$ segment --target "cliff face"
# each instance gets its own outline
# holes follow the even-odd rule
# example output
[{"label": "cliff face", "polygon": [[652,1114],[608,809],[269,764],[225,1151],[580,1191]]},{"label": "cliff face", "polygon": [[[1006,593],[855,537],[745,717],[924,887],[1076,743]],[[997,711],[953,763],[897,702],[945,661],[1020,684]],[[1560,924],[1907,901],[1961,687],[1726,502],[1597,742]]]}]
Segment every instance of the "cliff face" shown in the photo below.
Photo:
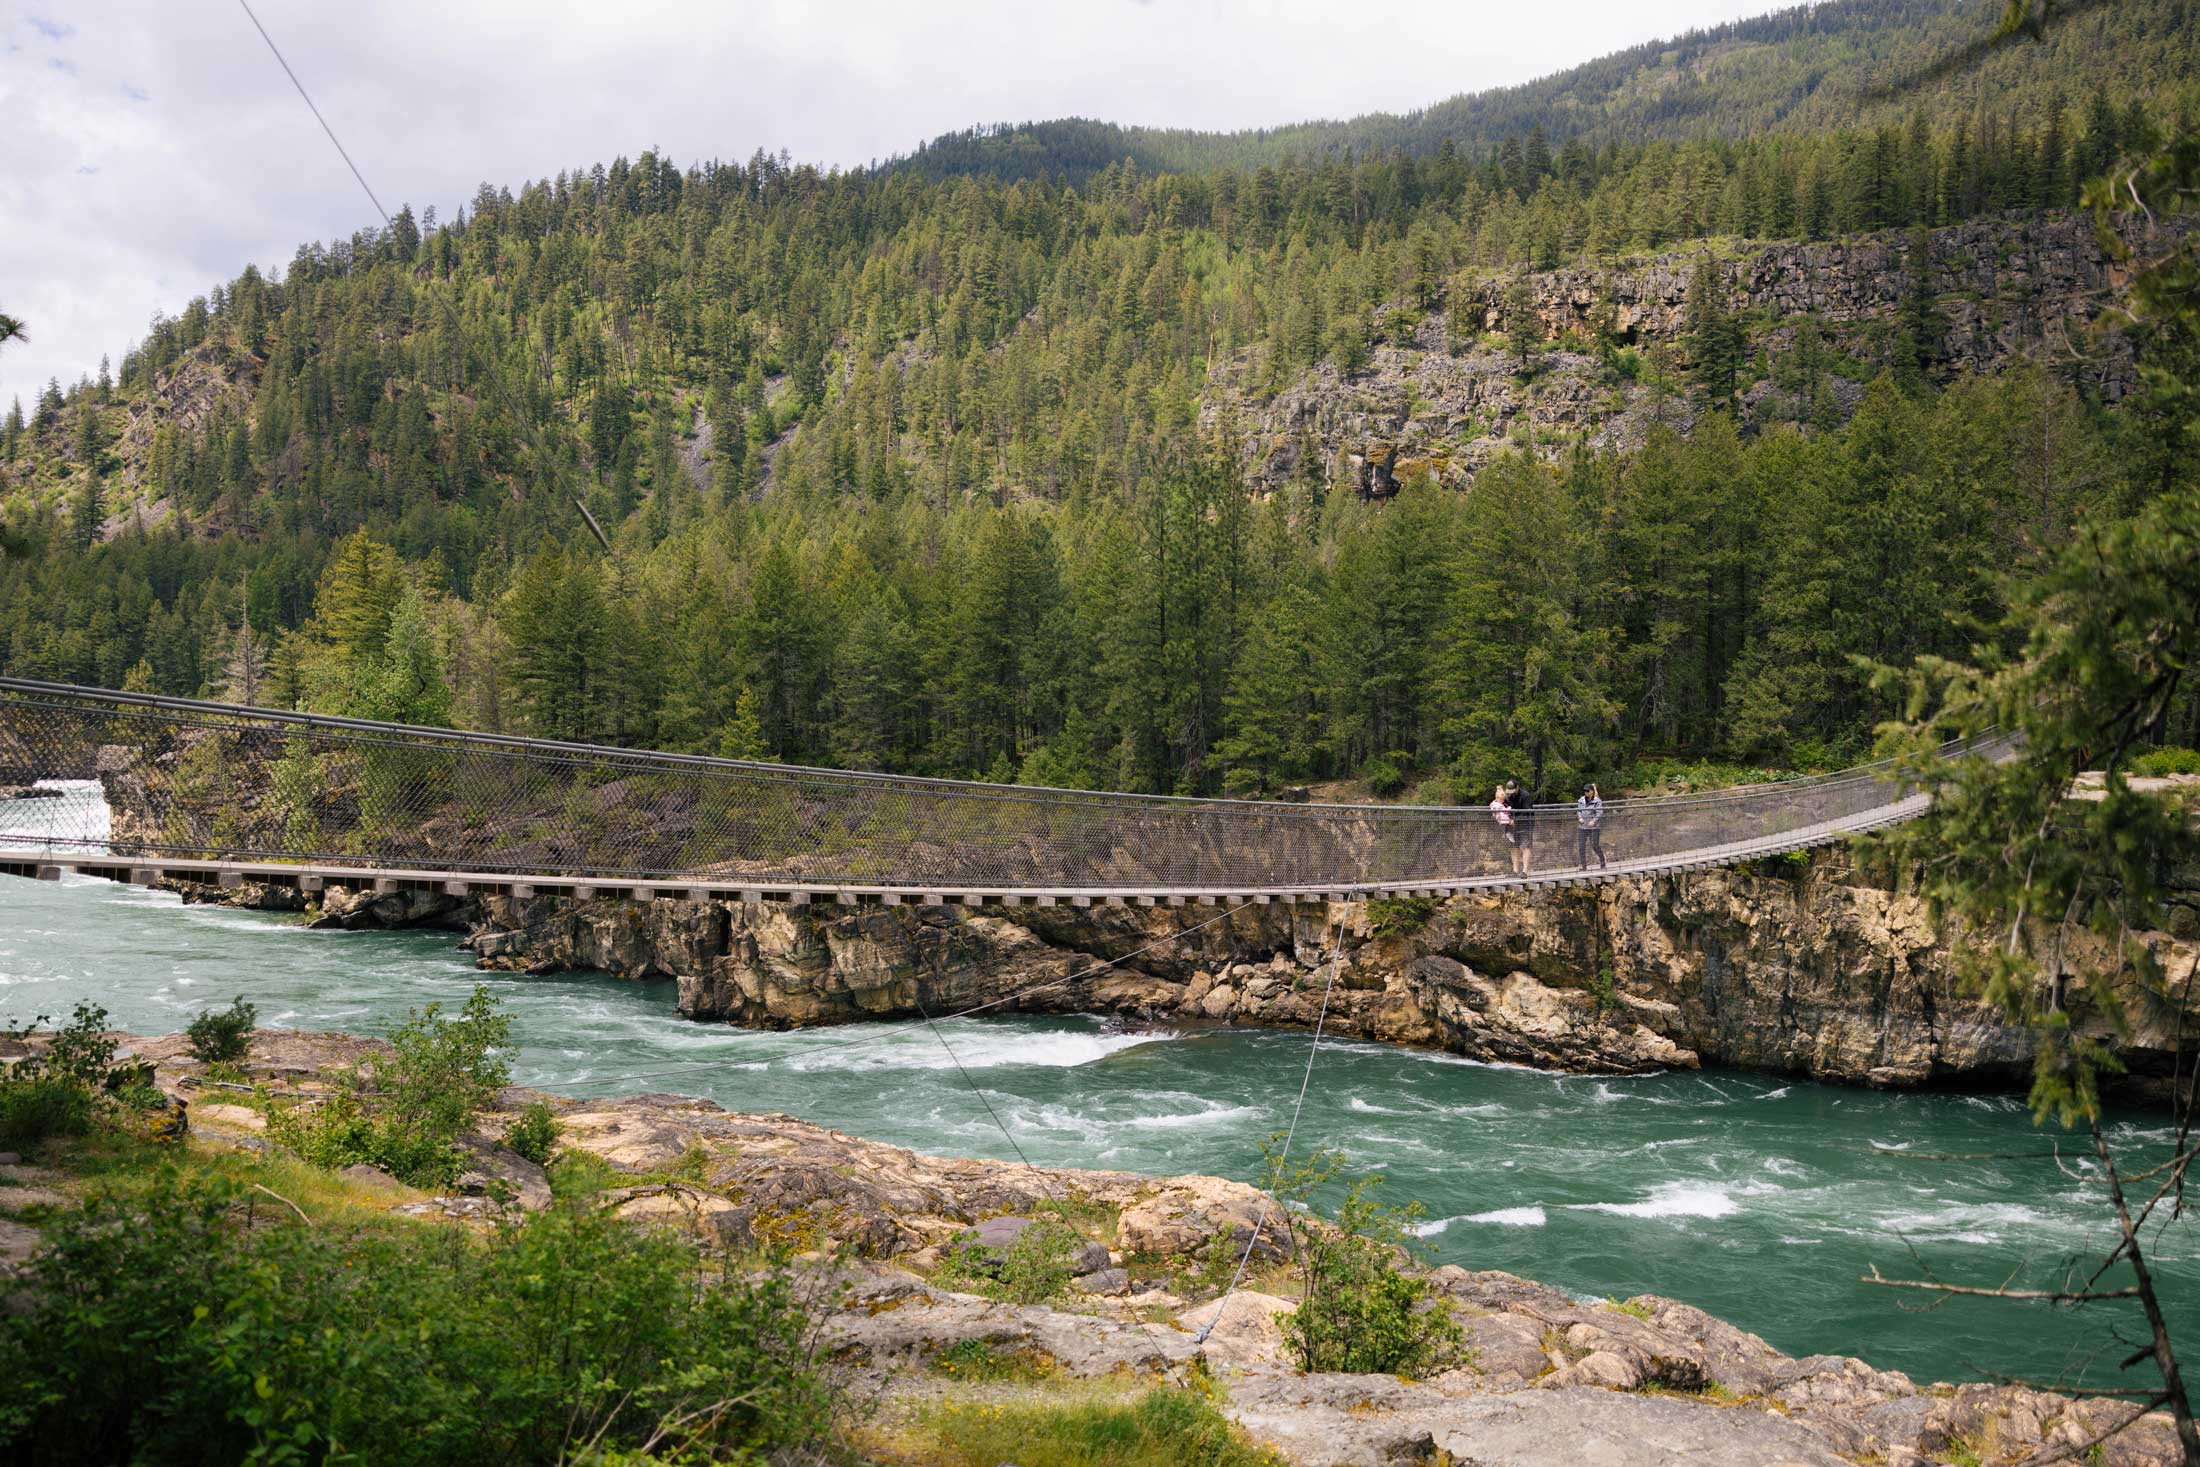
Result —
[{"label": "cliff face", "polygon": [[[1463,897],[1424,909],[1404,904],[1163,908],[755,907],[718,903],[594,904],[488,899],[471,943],[485,967],[546,971],[575,966],[678,979],[680,1012],[692,1018],[775,1028],[953,1010],[1009,998],[1023,1010],[1105,1012],[1179,1020],[1312,1026],[1330,963],[1337,968],[1328,1024],[1339,1033],[1442,1048],[1472,1057],[1585,1070],[1628,1071],[1719,1063],[1871,1085],[2024,1084],[2033,1055],[2030,1037],[1960,991],[1964,937],[1938,930],[1918,897],[1874,879],[1838,852],[1767,868],[1634,880],[1600,888]],[[2177,1048],[2175,1013],[2136,1011],[2128,1038],[2087,1021],[2122,1052],[2136,1091],[2161,1093]],[[2174,991],[2200,958],[2191,933],[2157,935]]]},{"label": "cliff face", "polygon": [[[1457,488],[1485,461],[1518,439],[1548,451],[1582,436],[1599,447],[1632,446],[1658,421],[1686,432],[1697,412],[1684,396],[1645,380],[1613,376],[1583,350],[1547,349],[1526,378],[1494,343],[1477,343],[1454,355],[1448,344],[1498,329],[1508,278],[1494,277],[1372,352],[1366,371],[1346,380],[1327,362],[1271,392],[1257,351],[1216,365],[1202,400],[1202,424],[1235,433],[1253,484],[1271,490],[1308,475],[1330,483],[1337,467],[1367,495],[1391,494],[1418,471]],[[1944,327],[1936,368],[1945,375],[1994,370],[2022,357],[2052,355],[2060,363],[2124,283],[2121,268],[2102,251],[2090,220],[2071,216],[2025,216],[1980,220],[1931,232],[1921,278]],[[1791,351],[1800,319],[1815,315],[1831,352],[1847,359],[1812,389],[1827,410],[1844,419],[1862,398],[1860,379],[1886,360],[1898,314],[1912,288],[1909,234],[1891,231],[1837,242],[1773,245],[1709,260],[1764,366]],[[1621,345],[1668,345],[1683,362],[1687,293],[1701,253],[1678,252],[1601,269],[1573,267],[1526,276],[1546,343],[1594,342],[1602,318]],[[1794,382],[1783,387],[1744,368],[1745,421],[1801,420],[1820,410]],[[2076,380],[2108,401],[2118,401],[2135,382],[2129,350],[2115,340],[2087,349]]]}]

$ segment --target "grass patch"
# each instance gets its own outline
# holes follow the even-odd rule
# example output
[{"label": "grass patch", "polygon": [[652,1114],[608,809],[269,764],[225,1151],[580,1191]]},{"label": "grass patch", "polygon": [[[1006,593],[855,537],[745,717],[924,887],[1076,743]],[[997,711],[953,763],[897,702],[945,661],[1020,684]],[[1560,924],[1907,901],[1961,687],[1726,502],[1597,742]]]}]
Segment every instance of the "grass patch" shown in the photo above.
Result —
[{"label": "grass patch", "polygon": [[193,1185],[223,1185],[251,1195],[246,1208],[288,1214],[282,1202],[255,1189],[263,1187],[300,1207],[315,1224],[352,1227],[391,1222],[390,1207],[428,1195],[400,1184],[355,1182],[283,1153],[260,1154],[190,1143],[180,1146],[160,1144],[120,1130],[103,1130],[53,1149],[44,1162],[61,1177],[64,1189],[134,1202],[156,1194],[176,1181]]},{"label": "grass patch", "polygon": [[1646,1322],[1652,1320],[1653,1312],[1649,1306],[1636,1299],[1622,1301],[1608,1296],[1605,1301],[1606,1307]]},{"label": "grass patch", "polygon": [[1060,1404],[956,1405],[929,1412],[897,1445],[896,1457],[914,1467],[994,1467],[1011,1461],[1019,1467],[1281,1467],[1282,1458],[1253,1444],[1201,1394],[1182,1389],[1156,1388],[1130,1400],[1069,1402]]},{"label": "grass patch", "polygon": [[991,1382],[1036,1382],[1052,1377],[1056,1368],[1054,1360],[1042,1352],[1019,1348],[1004,1348],[989,1340],[971,1339],[962,1341],[942,1352],[932,1360],[932,1368],[939,1373],[962,1381]]},{"label": "grass patch", "polygon": [[596,1154],[578,1150],[568,1150],[554,1159],[545,1170],[554,1198],[564,1202],[589,1197],[618,1186],[626,1185],[633,1180]]}]

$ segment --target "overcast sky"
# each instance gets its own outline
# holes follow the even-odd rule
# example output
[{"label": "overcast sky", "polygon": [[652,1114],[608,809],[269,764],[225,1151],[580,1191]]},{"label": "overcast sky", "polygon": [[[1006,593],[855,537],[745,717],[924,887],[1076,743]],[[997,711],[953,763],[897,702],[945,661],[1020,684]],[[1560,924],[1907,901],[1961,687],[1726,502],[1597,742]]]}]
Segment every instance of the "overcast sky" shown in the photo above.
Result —
[{"label": "overcast sky", "polygon": [[[253,0],[253,6],[387,207],[433,205],[446,217],[484,180],[507,185],[655,146],[680,162],[787,149],[799,160],[852,167],[906,151],[922,139],[976,123],[1081,115],[1128,123],[1230,129],[1415,108],[1461,92],[1523,81],[1646,39],[1773,8],[1773,0],[1328,0],[839,0],[625,0]],[[102,353],[119,361],[156,310],[172,312],[251,262],[280,267],[304,240],[341,237],[376,220],[369,206],[234,0],[0,0],[0,310],[28,321],[32,341],[0,350],[0,401],[95,371]]]}]

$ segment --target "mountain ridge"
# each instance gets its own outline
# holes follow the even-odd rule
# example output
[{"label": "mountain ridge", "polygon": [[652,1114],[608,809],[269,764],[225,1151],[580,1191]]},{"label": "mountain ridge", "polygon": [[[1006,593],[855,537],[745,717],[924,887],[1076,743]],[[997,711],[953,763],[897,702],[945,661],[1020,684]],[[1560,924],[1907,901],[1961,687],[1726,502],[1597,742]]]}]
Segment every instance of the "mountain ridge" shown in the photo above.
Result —
[{"label": "mountain ridge", "polygon": [[[2078,5],[2029,45],[1990,55],[1955,78],[1931,75],[1934,64],[1991,34],[1994,10],[1963,0],[1820,0],[1640,44],[1520,83],[1450,96],[1419,108],[1222,131],[1146,126],[1078,116],[986,125],[940,135],[883,165],[939,178],[977,172],[1008,179],[1054,175],[1076,182],[1126,160],[1155,173],[1302,163],[1401,150],[1411,156],[1431,156],[1447,144],[1472,155],[1542,131],[1545,142],[1679,139],[1879,123],[1994,92],[2019,97],[2025,107],[2044,106],[2052,88],[2129,90],[2132,76],[2167,69],[2171,83],[2191,80],[2190,53],[2200,20],[2174,0]],[[1745,106],[1730,94],[1748,88]],[[2115,43],[2128,30],[2136,43]]]}]

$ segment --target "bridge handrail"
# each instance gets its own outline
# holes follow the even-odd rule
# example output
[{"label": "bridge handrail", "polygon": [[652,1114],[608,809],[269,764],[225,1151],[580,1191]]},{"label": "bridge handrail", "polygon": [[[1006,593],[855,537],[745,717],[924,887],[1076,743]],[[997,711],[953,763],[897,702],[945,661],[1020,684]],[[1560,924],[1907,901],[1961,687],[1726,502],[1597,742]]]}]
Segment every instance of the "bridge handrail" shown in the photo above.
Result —
[{"label": "bridge handrail", "polygon": [[[200,715],[231,721],[246,718],[315,729],[503,749],[518,753],[570,756],[594,761],[625,759],[658,764],[780,777],[791,775],[905,787],[977,797],[1060,796],[1080,802],[1133,802],[1161,806],[1247,808],[1270,814],[1345,812],[1441,816],[1487,813],[1487,804],[1456,805],[1262,800],[1232,797],[1093,790],[856,770],[599,744],[393,722],[0,676],[0,694],[25,694]],[[1899,758],[1887,758],[1835,771],[1801,774],[1704,791],[1606,798],[1606,810],[1666,808],[1751,798],[1773,791],[1832,786],[1880,777],[1898,766]],[[1955,757],[1965,744],[1983,743],[1984,737],[1943,743],[1935,757]],[[1538,813],[1574,810],[1572,801],[1554,801],[1529,807]]]}]

